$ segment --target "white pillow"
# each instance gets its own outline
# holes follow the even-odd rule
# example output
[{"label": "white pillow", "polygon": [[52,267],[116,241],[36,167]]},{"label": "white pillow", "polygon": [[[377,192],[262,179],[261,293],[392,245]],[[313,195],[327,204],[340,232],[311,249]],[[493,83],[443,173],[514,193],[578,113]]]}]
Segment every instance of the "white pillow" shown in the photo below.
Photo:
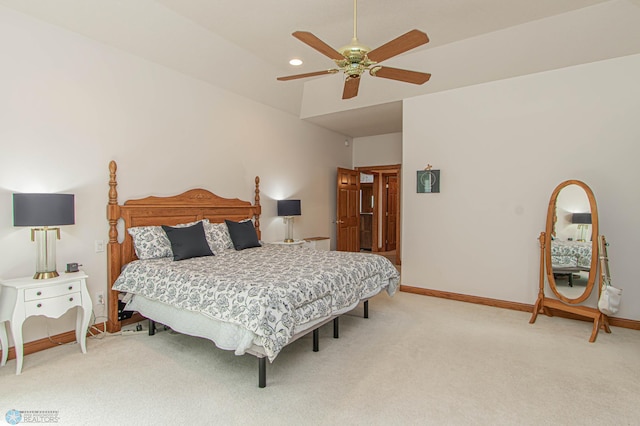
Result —
[{"label": "white pillow", "polygon": [[230,236],[226,223],[210,223],[208,220],[204,225],[206,238],[211,250],[215,253],[219,253],[224,250],[233,248],[233,243]]},{"label": "white pillow", "polygon": [[149,259],[170,257],[174,256],[171,249],[171,244],[164,230],[159,226],[144,226],[142,227],[133,227],[128,229],[129,234],[132,235],[135,252],[138,258],[142,260]]}]

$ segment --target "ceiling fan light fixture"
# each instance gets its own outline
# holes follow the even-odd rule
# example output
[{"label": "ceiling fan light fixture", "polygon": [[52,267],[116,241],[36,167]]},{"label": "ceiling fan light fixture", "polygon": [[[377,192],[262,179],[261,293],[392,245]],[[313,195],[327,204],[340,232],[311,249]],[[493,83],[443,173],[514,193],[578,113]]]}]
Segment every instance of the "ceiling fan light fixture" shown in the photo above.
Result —
[{"label": "ceiling fan light fixture", "polygon": [[356,63],[351,63],[347,65],[344,69],[344,74],[352,78],[359,78],[362,73],[366,70],[366,67],[361,63]]}]

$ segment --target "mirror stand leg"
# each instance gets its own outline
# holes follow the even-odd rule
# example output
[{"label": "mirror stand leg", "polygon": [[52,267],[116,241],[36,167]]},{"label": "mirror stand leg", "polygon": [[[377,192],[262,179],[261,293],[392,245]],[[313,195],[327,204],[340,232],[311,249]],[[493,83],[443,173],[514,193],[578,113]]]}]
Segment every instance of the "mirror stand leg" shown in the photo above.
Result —
[{"label": "mirror stand leg", "polygon": [[600,314],[602,315],[602,319],[601,326],[605,331],[607,333],[611,333],[611,328],[610,330],[608,318],[605,314]]},{"label": "mirror stand leg", "polygon": [[544,306],[544,262],[545,232],[541,232],[539,238],[538,238],[540,246],[540,259],[539,282],[539,290],[538,297],[533,310],[532,316],[529,322],[531,324],[535,323],[538,313],[543,312],[548,315],[548,313]]},{"label": "mirror stand leg", "polygon": [[604,329],[606,333],[611,333],[609,325],[608,318],[605,314],[599,313],[594,319],[594,323],[591,336],[589,342],[593,343],[596,339],[600,328]]},{"label": "mirror stand leg", "polygon": [[536,321],[538,313],[540,313],[543,309],[543,304],[544,298],[541,294],[539,296],[534,306],[534,307],[531,319],[530,319],[529,323],[532,324]]},{"label": "mirror stand leg", "polygon": [[590,337],[589,342],[591,343],[595,342],[600,327],[600,323],[601,315],[600,315],[595,318],[594,319],[594,323],[591,336]]}]

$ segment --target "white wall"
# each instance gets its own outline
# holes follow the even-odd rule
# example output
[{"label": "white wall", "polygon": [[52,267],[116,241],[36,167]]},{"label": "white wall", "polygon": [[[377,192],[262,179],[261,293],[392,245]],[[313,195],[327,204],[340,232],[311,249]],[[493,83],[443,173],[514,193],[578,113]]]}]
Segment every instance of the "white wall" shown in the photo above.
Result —
[{"label": "white wall", "polygon": [[402,161],[402,133],[393,133],[366,137],[353,138],[353,167],[368,166],[391,165],[400,164]]},{"label": "white wall", "polygon": [[[0,278],[9,278],[32,275],[35,268],[35,246],[30,242],[28,229],[13,227],[11,193],[16,192],[63,192],[76,194],[76,225],[64,227],[57,246],[59,272],[67,262],[78,262],[89,275],[90,294],[106,290],[106,253],[94,253],[94,240],[109,240],[106,213],[110,159],[118,162],[119,201],[151,195],[174,195],[196,187],[203,187],[221,196],[253,200],[254,176],[261,176],[262,231],[263,240],[280,240],[285,232],[283,223],[275,214],[275,199],[291,197],[301,198],[303,215],[295,221],[295,238],[318,235],[334,236],[336,166],[351,167],[351,149],[344,146],[344,136],[304,122],[298,118],[243,98],[189,77],[7,9],[0,6],[0,50],[3,56],[0,71],[0,235]],[[46,336],[47,325],[50,334],[73,330],[72,313],[59,320],[30,318],[25,325],[25,342]]]},{"label": "white wall", "polygon": [[[640,321],[640,277],[636,266],[640,234],[636,223],[640,213],[637,183],[640,179],[640,170],[637,165],[640,152],[640,55],[624,57],[418,97],[404,101],[403,192],[403,267],[402,282],[406,285],[531,304],[535,303],[538,286],[539,249],[537,237],[544,228],[549,197],[557,184],[568,179],[578,179],[587,183],[594,192],[598,205],[601,233],[607,237],[613,283],[624,289],[622,305],[618,317]],[[441,170],[441,194],[416,194],[414,187],[415,172],[427,163]],[[594,307],[593,296],[588,302]]]}]

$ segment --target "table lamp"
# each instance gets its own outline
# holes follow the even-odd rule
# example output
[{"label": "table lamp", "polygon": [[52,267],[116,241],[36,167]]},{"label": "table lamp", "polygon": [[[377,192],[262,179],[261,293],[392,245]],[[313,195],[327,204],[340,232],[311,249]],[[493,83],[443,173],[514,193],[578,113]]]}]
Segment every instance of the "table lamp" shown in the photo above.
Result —
[{"label": "table lamp", "polygon": [[289,243],[294,242],[293,235],[293,223],[294,217],[292,216],[297,216],[301,215],[301,205],[300,200],[277,200],[277,211],[278,216],[282,216],[287,226],[286,234],[284,242]]},{"label": "table lamp", "polygon": [[580,232],[580,239],[577,241],[585,241],[586,232],[589,226],[592,222],[591,213],[573,213],[571,221],[572,224],[578,224],[578,229]]},{"label": "table lamp", "polygon": [[75,224],[74,199],[74,194],[13,193],[13,204],[14,226],[31,226],[31,240],[36,242],[37,257],[36,262],[36,272],[33,279],[47,279],[59,276],[56,270],[56,253],[55,249],[56,239],[60,239],[60,230],[58,226]]}]

